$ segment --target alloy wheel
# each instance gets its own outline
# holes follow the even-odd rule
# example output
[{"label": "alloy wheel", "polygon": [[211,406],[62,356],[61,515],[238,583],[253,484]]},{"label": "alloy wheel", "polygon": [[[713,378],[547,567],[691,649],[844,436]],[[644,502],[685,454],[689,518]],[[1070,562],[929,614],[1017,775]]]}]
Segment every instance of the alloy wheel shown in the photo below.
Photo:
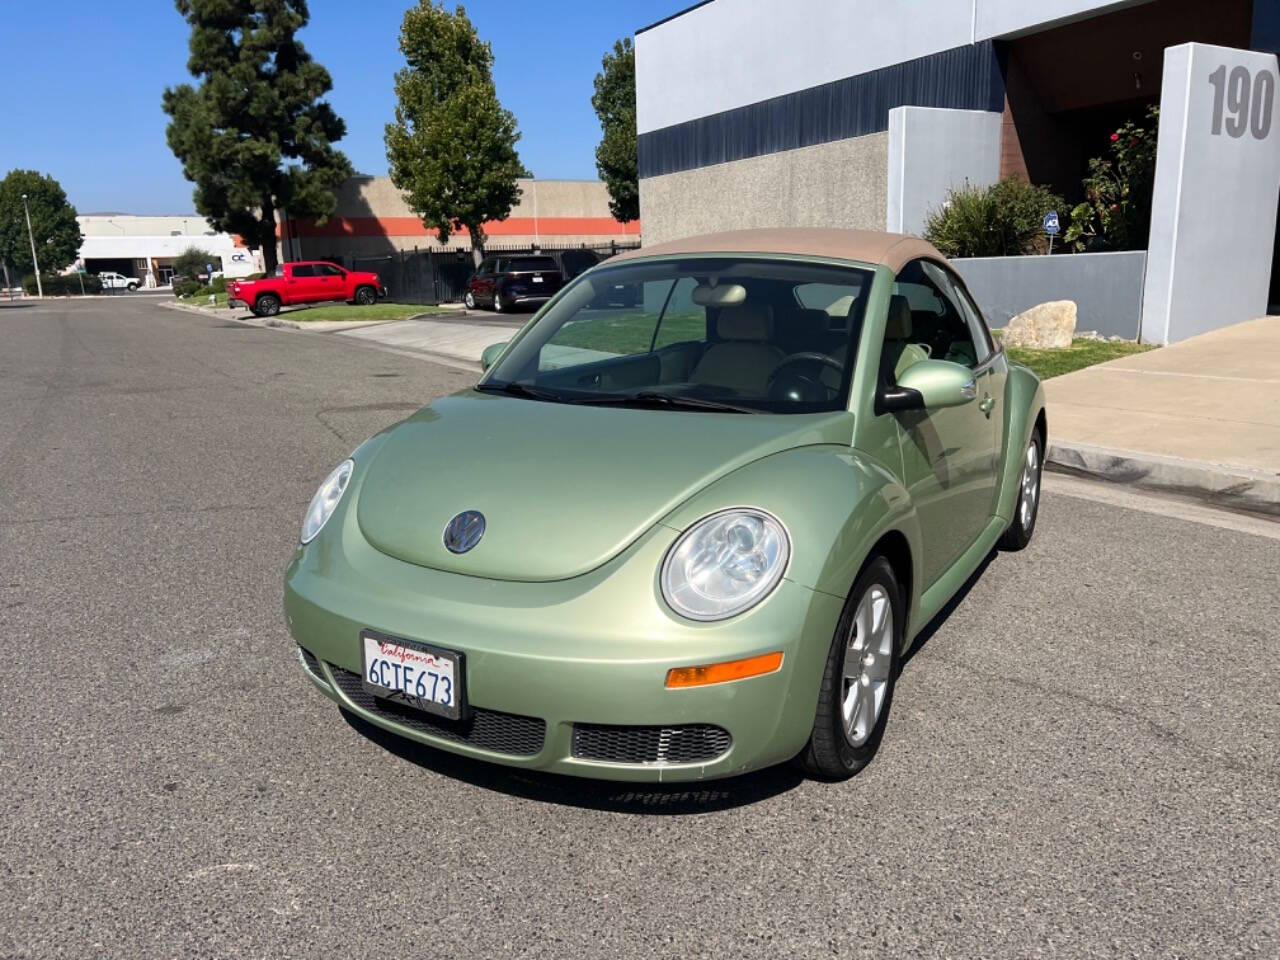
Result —
[{"label": "alloy wheel", "polygon": [[1040,484],[1039,451],[1037,442],[1033,439],[1027,449],[1021,481],[1021,489],[1019,507],[1019,519],[1024,529],[1030,530],[1036,514]]},{"label": "alloy wheel", "polygon": [[893,649],[893,611],[889,595],[883,586],[877,583],[870,586],[860,600],[851,625],[844,658],[843,677],[842,715],[846,739],[854,747],[862,746],[870,737],[875,729],[889,686]]}]

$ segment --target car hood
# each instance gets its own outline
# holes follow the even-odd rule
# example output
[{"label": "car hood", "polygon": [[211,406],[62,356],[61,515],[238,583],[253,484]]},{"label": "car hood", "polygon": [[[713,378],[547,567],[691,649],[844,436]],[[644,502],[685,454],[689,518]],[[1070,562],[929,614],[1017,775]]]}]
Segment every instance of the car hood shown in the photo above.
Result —
[{"label": "car hood", "polygon": [[[743,465],[785,449],[817,443],[850,442],[852,416],[845,412],[803,415],[754,415],[561,404],[468,391],[442,399],[388,430],[374,452],[357,489],[357,521],[364,536],[378,551],[414,564],[486,578],[526,581],[560,580],[582,574],[606,562],[691,495]],[[455,555],[443,545],[444,528],[453,517],[467,509],[481,512],[486,522],[483,537],[471,551]]]}]

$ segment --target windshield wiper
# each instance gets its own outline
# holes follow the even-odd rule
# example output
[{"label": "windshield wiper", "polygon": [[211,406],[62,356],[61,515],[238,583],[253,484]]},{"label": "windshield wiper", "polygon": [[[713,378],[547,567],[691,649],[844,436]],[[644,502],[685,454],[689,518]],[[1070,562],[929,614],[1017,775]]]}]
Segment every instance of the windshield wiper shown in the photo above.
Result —
[{"label": "windshield wiper", "polygon": [[515,381],[509,381],[502,383],[483,383],[475,386],[476,390],[485,392],[504,393],[544,401],[554,402],[575,403],[580,401],[564,395]]},{"label": "windshield wiper", "polygon": [[752,414],[758,411],[746,407],[709,399],[678,395],[655,391],[642,391],[634,393],[619,395],[603,395],[597,398],[584,399],[580,402],[592,404],[611,404],[635,406],[649,406],[658,405],[693,410]]}]

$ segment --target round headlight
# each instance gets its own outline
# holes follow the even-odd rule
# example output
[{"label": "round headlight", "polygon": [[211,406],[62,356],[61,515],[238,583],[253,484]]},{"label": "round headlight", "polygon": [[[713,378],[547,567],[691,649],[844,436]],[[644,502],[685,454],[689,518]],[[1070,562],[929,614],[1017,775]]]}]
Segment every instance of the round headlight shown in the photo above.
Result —
[{"label": "round headlight", "polygon": [[308,544],[318,535],[340,501],[351,477],[355,462],[348,458],[330,473],[312,498],[304,517],[300,538],[302,544]]},{"label": "round headlight", "polygon": [[789,540],[781,522],[771,515],[757,509],[735,508],[708,516],[692,526],[679,538],[667,554],[661,574],[662,592],[668,604],[681,615],[694,620],[720,620],[745,611],[766,597],[782,578],[789,556]]}]

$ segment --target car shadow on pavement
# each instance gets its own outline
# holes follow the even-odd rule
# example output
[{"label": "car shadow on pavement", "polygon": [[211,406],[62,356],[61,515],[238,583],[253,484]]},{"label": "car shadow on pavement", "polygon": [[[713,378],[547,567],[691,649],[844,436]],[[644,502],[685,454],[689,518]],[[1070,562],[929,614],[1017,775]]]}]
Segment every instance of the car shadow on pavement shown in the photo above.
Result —
[{"label": "car shadow on pavement", "polygon": [[921,630],[911,647],[902,658],[899,670],[905,669],[911,660],[918,655],[927,643],[963,602],[970,592],[999,554],[998,550],[993,548],[951,598]]},{"label": "car shadow on pavement", "polygon": [[340,708],[345,721],[358,733],[399,758],[437,774],[484,789],[497,791],[519,798],[609,812],[650,815],[690,815],[717,812],[755,803],[791,790],[804,781],[804,774],[787,764],[735,777],[704,782],[661,785],[593,780],[558,774],[511,768],[452,754],[400,737]]}]

